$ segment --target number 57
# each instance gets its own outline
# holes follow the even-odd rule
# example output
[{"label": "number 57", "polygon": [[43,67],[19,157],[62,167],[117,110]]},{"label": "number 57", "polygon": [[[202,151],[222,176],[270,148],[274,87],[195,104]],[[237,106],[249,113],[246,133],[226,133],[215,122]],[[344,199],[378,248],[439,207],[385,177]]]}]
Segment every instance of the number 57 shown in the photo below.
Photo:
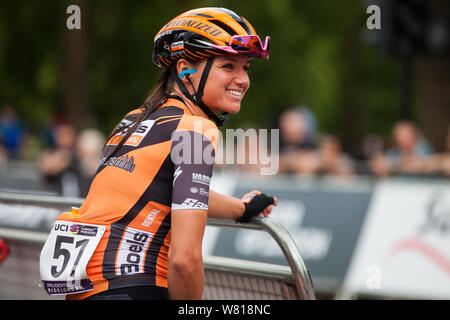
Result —
[{"label": "number 57", "polygon": [[[62,248],[62,243],[67,243],[72,245],[74,242],[74,237],[61,236],[57,236],[53,256],[54,259],[57,260],[63,255],[63,263],[61,268],[58,272],[56,265],[52,265],[51,269],[51,273],[54,278],[58,278],[66,269],[71,257],[71,253],[68,249]],[[89,241],[88,239],[84,239],[76,242],[75,244],[75,248],[81,247],[74,262],[72,266],[70,275],[71,277],[74,275],[75,271],[83,252],[84,252],[85,248]]]}]

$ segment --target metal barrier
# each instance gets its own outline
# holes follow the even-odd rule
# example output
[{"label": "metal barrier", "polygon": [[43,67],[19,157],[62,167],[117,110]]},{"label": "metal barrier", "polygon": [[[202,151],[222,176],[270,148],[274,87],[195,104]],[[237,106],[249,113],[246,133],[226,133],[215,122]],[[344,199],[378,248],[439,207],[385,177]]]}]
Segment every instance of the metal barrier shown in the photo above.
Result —
[{"label": "metal barrier", "polygon": [[[204,256],[205,280],[203,299],[297,299],[306,300],[315,299],[314,289],[310,275],[292,238],[285,228],[276,220],[269,218],[253,218],[250,223],[241,223],[237,224],[233,221],[208,218],[207,226],[259,230],[269,233],[279,245],[289,264],[289,267],[251,261],[211,256]],[[0,267],[0,299],[44,299],[48,298],[44,290],[40,289],[39,268],[39,253],[47,237],[47,232],[0,227],[0,236],[6,240],[11,249],[11,256]],[[85,199],[79,198],[67,198],[43,195],[0,192],[0,203],[27,205],[56,208],[66,210],[72,206],[79,207]],[[16,290],[19,296],[7,295],[13,285],[18,282],[23,290]],[[27,275],[23,278],[18,272],[23,272]],[[27,262],[32,268],[24,268]]]}]

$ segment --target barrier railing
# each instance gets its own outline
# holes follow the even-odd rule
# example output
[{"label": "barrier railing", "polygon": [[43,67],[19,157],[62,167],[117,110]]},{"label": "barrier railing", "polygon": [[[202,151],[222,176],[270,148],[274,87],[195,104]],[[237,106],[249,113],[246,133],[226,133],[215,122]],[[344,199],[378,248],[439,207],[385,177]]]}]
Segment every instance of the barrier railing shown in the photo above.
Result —
[{"label": "barrier railing", "polygon": [[[208,218],[207,226],[256,230],[268,232],[280,247],[290,267],[250,261],[234,259],[224,257],[204,256],[205,276],[205,294],[211,299],[242,298],[252,298],[247,295],[242,296],[242,290],[246,283],[256,291],[266,291],[267,295],[253,295],[257,298],[270,298],[272,291],[277,291],[284,299],[293,299],[310,300],[315,298],[312,280],[294,241],[286,229],[276,220],[269,218],[253,218],[250,223],[236,223],[233,221]],[[0,203],[7,204],[33,205],[41,207],[55,207],[62,210],[80,206],[83,202],[84,198],[67,198],[44,195],[11,193],[7,192],[0,192]],[[0,237],[14,241],[15,245],[22,243],[41,245],[45,242],[48,233],[28,230],[0,227]],[[224,296],[223,293],[214,292],[214,285],[217,285],[218,281],[230,281],[235,283],[236,288],[235,292]],[[228,278],[224,280],[221,275],[227,274]],[[228,284],[224,288],[231,289]],[[277,286],[273,281],[279,284]]]}]

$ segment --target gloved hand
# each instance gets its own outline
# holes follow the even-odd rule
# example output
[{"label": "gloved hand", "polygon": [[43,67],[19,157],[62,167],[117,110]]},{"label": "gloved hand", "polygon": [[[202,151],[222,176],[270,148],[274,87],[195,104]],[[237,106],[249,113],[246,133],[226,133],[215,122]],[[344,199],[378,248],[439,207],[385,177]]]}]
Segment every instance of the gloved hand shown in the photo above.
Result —
[{"label": "gloved hand", "polygon": [[248,222],[251,218],[256,216],[262,213],[267,217],[270,213],[272,209],[272,205],[277,205],[277,197],[268,196],[258,190],[254,190],[244,195],[242,199],[245,206],[245,210],[243,214],[240,218],[235,221],[238,222]]},{"label": "gloved hand", "polygon": [[0,263],[1,263],[8,257],[9,253],[9,249],[7,245],[4,240],[0,238]]}]

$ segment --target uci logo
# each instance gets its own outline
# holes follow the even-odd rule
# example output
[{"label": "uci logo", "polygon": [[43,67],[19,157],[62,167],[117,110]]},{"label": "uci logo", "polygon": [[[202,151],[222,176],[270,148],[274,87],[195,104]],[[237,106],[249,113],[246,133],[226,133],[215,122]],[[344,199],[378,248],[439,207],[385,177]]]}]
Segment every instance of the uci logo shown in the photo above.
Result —
[{"label": "uci logo", "polygon": [[54,226],[54,230],[56,231],[60,230],[61,231],[66,231],[64,232],[68,231],[68,225],[64,224],[60,224],[56,223]]}]

